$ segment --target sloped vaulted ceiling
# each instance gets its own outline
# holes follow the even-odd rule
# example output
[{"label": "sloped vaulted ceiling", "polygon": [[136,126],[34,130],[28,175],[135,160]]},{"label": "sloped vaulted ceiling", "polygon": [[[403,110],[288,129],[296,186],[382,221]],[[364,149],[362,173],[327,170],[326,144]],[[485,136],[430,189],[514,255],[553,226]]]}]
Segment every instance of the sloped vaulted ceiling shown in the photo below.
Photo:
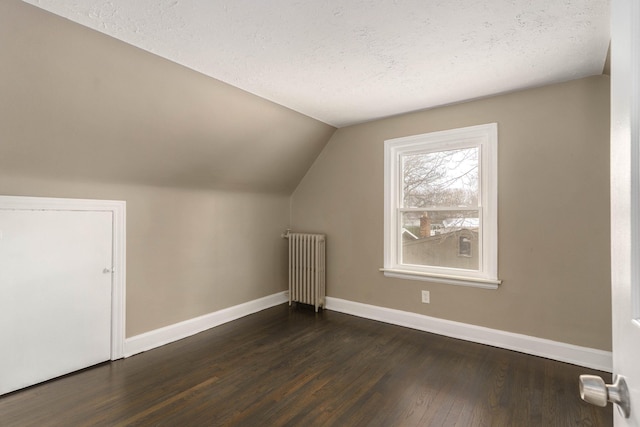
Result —
[{"label": "sloped vaulted ceiling", "polygon": [[420,109],[602,73],[609,40],[609,0],[233,0],[24,0],[74,21],[335,126],[341,126]]},{"label": "sloped vaulted ceiling", "polygon": [[602,73],[609,40],[609,0],[384,0],[270,1],[191,0],[1,0],[0,9],[0,172],[165,185],[290,193],[338,126],[499,93]]},{"label": "sloped vaulted ceiling", "polygon": [[0,172],[9,174],[199,188],[269,192],[288,194],[293,190],[334,131],[333,127],[77,24],[17,0],[1,0],[0,6]]}]

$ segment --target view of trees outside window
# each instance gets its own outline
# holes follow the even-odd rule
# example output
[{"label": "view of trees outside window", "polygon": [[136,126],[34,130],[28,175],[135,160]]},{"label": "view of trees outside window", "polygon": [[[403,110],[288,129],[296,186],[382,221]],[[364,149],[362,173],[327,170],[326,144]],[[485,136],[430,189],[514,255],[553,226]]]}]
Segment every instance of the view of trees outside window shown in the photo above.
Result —
[{"label": "view of trees outside window", "polygon": [[479,193],[479,147],[470,148],[406,154],[401,157],[402,175],[402,197],[400,211],[400,218],[402,234],[402,263],[409,264],[479,270],[478,233],[481,220],[478,207]]}]

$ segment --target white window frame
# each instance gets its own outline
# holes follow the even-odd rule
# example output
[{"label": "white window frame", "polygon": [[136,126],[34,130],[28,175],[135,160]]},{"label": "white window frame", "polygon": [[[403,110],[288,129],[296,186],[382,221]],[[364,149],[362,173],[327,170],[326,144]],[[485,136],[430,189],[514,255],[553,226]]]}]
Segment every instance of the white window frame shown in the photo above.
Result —
[{"label": "white window frame", "polygon": [[[384,144],[384,178],[385,182],[384,207],[384,266],[381,270],[388,277],[421,280],[467,286],[496,289],[501,282],[498,278],[497,200],[498,196],[497,153],[497,123],[486,124],[387,140]],[[402,201],[402,179],[401,156],[408,154],[468,148],[478,147],[480,155],[479,160],[479,177],[480,181],[478,207],[480,220],[479,237],[479,270],[401,264],[402,229],[400,222],[400,209]]]}]

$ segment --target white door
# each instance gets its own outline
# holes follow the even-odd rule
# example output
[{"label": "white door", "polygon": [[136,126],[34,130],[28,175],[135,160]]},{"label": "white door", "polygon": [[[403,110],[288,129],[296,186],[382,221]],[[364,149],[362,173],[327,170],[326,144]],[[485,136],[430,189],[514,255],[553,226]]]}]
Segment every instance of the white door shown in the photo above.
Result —
[{"label": "white door", "polygon": [[102,211],[28,210],[0,210],[0,364],[0,395],[108,360],[111,355],[111,319],[113,235],[112,212]]},{"label": "white door", "polygon": [[612,36],[611,49],[612,55],[611,74],[611,222],[613,342],[613,364],[614,384],[606,386],[595,377],[581,378],[581,393],[586,400],[603,406],[608,401],[615,401],[614,422],[615,427],[640,427],[640,133],[640,3],[636,0],[613,0],[612,5],[611,30]]}]

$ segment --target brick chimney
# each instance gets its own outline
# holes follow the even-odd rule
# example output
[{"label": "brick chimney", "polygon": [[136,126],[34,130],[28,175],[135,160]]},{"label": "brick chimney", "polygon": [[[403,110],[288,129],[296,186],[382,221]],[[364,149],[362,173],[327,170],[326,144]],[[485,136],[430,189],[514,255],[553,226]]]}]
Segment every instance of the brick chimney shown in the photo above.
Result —
[{"label": "brick chimney", "polygon": [[427,212],[425,212],[420,218],[420,238],[430,237],[431,235],[431,222]]}]

